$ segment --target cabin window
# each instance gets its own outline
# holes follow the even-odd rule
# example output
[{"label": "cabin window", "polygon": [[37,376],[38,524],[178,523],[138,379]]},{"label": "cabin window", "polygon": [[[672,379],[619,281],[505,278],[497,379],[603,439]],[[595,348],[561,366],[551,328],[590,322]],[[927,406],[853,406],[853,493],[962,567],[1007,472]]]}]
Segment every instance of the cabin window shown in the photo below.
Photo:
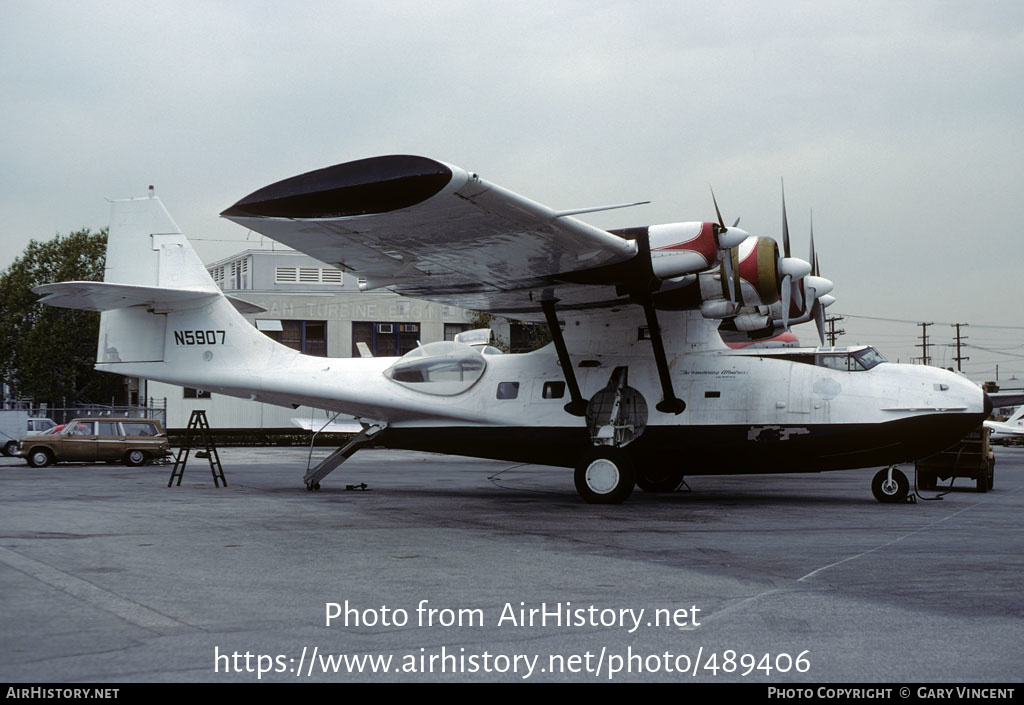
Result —
[{"label": "cabin window", "polygon": [[497,399],[504,400],[516,399],[518,397],[519,389],[519,382],[499,382],[497,390]]},{"label": "cabin window", "polygon": [[550,381],[544,383],[542,390],[542,399],[560,399],[564,397],[565,391],[565,382],[559,381]]}]

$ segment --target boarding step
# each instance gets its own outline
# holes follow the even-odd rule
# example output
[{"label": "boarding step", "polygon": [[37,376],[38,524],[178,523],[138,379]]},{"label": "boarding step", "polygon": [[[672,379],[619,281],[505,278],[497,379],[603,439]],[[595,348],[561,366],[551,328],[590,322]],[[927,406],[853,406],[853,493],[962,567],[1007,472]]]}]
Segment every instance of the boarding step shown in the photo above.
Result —
[{"label": "boarding step", "polygon": [[347,444],[337,449],[305,474],[303,480],[308,490],[320,490],[320,481],[363,447],[373,442],[374,438],[387,427],[387,423],[362,423],[362,430]]}]

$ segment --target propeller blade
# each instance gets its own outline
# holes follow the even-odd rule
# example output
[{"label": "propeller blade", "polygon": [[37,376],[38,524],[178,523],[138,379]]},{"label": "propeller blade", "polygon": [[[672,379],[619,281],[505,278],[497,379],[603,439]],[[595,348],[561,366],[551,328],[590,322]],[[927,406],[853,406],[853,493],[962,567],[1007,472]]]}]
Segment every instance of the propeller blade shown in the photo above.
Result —
[{"label": "propeller blade", "polygon": [[784,188],[784,184],[783,182],[782,193],[782,204],[783,226],[783,234],[784,256],[788,258],[792,255],[791,254],[789,232],[785,201]]},{"label": "propeller blade", "polygon": [[809,261],[812,265],[812,275],[818,275],[819,273],[815,251],[814,243],[813,224],[813,210],[810,211],[810,252]]},{"label": "propeller blade", "polygon": [[792,278],[788,273],[782,278],[781,289],[781,298],[783,321],[783,329],[789,329],[789,314],[791,303]]},{"label": "propeller blade", "polygon": [[[791,249],[787,213],[784,190],[784,180],[780,179],[781,188],[782,208],[783,224],[782,222],[783,236],[783,249],[785,258],[791,258]],[[800,287],[796,287],[794,296],[798,308],[802,313],[805,305],[801,292]],[[788,307],[784,316],[784,320],[788,319]]]},{"label": "propeller blade", "polygon": [[720,227],[721,227],[722,231],[726,231],[726,227],[720,211],[712,188],[709,186],[713,200],[713,202]]},{"label": "propeller blade", "polygon": [[730,250],[726,250],[724,253],[723,263],[724,271],[724,275],[726,278],[726,284],[729,296],[729,300],[733,303],[736,303],[736,295],[734,287],[734,281],[732,265],[732,255]]},{"label": "propeller blade", "polygon": [[825,326],[824,309],[816,299],[813,306],[813,313],[821,345],[823,346],[825,341],[825,334],[824,330]]}]

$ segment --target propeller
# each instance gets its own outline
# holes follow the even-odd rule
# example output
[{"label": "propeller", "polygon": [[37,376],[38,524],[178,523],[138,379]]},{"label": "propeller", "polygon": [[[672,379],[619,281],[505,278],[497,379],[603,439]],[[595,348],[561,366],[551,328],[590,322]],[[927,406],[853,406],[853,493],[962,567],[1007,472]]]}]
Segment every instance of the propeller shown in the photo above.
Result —
[{"label": "propeller", "polygon": [[715,237],[720,253],[720,259],[722,263],[723,272],[726,279],[729,298],[732,303],[736,303],[738,299],[735,284],[732,262],[732,249],[739,246],[750,234],[737,227],[741,218],[737,218],[731,228],[726,227],[712,188],[711,193],[718,221],[715,231]]},{"label": "propeller", "polygon": [[[782,195],[783,235],[783,257],[779,258],[777,267],[781,283],[780,294],[784,328],[789,328],[789,313],[793,299],[794,281],[802,279],[811,274],[813,268],[811,264],[798,258],[791,257],[788,221],[786,210],[783,184]],[[796,295],[799,307],[803,308],[803,301],[798,289]]]},{"label": "propeller", "polygon": [[825,336],[824,327],[825,329],[824,309],[836,300],[830,293],[834,287],[834,283],[820,275],[819,261],[814,247],[813,224],[813,211],[811,211],[810,231],[810,259],[813,264],[811,272],[804,282],[804,289],[813,300],[811,314],[815,321],[821,344],[824,345]]}]

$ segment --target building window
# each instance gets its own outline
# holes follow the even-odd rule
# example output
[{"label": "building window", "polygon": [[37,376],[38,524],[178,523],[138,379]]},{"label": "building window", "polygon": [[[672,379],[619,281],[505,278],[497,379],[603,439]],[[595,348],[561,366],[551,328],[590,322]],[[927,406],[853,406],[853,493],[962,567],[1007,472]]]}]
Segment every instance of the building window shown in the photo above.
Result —
[{"label": "building window", "polygon": [[293,267],[277,266],[275,270],[275,283],[284,284],[324,284],[343,285],[343,273],[340,269],[330,268],[308,267]]},{"label": "building window", "polygon": [[444,340],[449,341],[455,341],[455,336],[460,333],[468,331],[472,329],[472,324],[468,323],[444,323]]},{"label": "building window", "polygon": [[297,283],[298,279],[297,268],[293,267],[276,267],[275,283]]},{"label": "building window", "polygon": [[224,289],[225,277],[225,266],[217,266],[208,270],[212,279],[214,280],[215,284],[222,289]]},{"label": "building window", "polygon": [[257,321],[264,325],[257,325],[265,335],[291,348],[308,355],[327,357],[327,321],[309,321],[281,320],[280,329],[271,330],[277,326],[270,326],[268,321]]},{"label": "building window", "polygon": [[358,343],[365,343],[374,357],[399,357],[416,348],[420,338],[420,323],[380,322],[352,322],[352,357],[359,357]]}]

